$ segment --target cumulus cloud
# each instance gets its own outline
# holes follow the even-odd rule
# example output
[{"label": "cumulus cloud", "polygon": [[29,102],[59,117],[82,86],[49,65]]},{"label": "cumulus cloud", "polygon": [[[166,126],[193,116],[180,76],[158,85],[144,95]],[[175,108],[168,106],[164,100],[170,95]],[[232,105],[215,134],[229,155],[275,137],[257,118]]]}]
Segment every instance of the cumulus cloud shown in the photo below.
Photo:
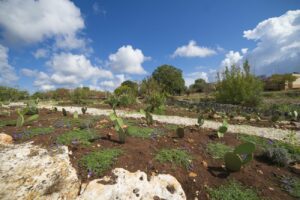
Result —
[{"label": "cumulus cloud", "polygon": [[104,90],[108,91],[112,91],[116,88],[121,85],[122,81],[123,83],[124,81],[129,79],[129,77],[127,77],[123,74],[118,74],[111,80],[99,82],[101,83],[99,84],[101,89]]},{"label": "cumulus cloud", "polygon": [[128,46],[123,46],[119,48],[117,52],[109,55],[109,65],[114,71],[123,73],[134,74],[144,74],[148,73],[143,69],[142,63],[150,59],[150,57],[146,57],[140,49],[135,49],[130,45],[126,45]]},{"label": "cumulus cloud", "polygon": [[21,68],[21,73],[25,76],[29,77],[33,77],[38,75],[38,71],[36,70],[32,70],[27,68],[23,68],[22,70]]},{"label": "cumulus cloud", "polygon": [[0,25],[2,28],[2,35],[5,40],[12,43],[19,44],[19,43],[26,44],[37,43],[50,38],[54,38],[58,47],[67,48],[71,49],[85,46],[84,39],[78,38],[78,34],[85,26],[79,7],[78,9],[73,2],[69,0],[26,0],[4,0],[0,2]]},{"label": "cumulus cloud", "polygon": [[200,79],[200,78],[206,81],[207,82],[214,82],[216,78],[216,76],[217,70],[213,69],[209,69],[208,71],[197,71],[184,75],[185,83],[186,86],[188,87],[195,82],[196,79]]},{"label": "cumulus cloud", "polygon": [[173,54],[172,57],[206,57],[211,56],[216,54],[216,51],[207,47],[202,47],[197,45],[196,41],[192,40],[188,43],[188,44],[177,48]]},{"label": "cumulus cloud", "polygon": [[254,29],[250,30],[244,31],[244,37],[257,43],[255,48],[251,51],[249,51],[247,57],[249,60],[251,65],[254,67],[257,74],[285,73],[296,71],[300,71],[300,26],[300,10],[296,10],[292,11],[289,11],[279,17],[275,17],[267,19],[259,23]]},{"label": "cumulus cloud", "polygon": [[[225,56],[225,58],[221,63],[221,68],[224,69],[226,67],[231,67],[233,65],[240,65],[242,63],[243,57],[242,53],[233,51],[229,51]],[[245,53],[245,50],[244,51]]]},{"label": "cumulus cloud", "polygon": [[46,58],[49,54],[49,51],[47,49],[39,48],[41,49],[37,49],[33,54],[36,59],[42,58]]},{"label": "cumulus cloud", "polygon": [[8,53],[9,49],[4,46],[0,44],[0,85],[11,85],[16,83],[14,82],[18,80],[18,78],[13,67],[9,64],[8,59]]}]

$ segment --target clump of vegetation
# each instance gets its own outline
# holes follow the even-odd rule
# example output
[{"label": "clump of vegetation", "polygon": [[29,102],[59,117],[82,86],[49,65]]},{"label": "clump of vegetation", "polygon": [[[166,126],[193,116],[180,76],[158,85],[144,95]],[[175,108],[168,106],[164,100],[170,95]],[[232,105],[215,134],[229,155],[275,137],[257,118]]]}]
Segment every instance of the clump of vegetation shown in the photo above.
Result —
[{"label": "clump of vegetation", "polygon": [[244,165],[251,161],[253,158],[253,154],[255,150],[255,146],[253,143],[247,142],[249,143],[244,143],[236,147],[233,152],[227,152],[224,157],[225,165],[228,170],[233,172],[238,171],[241,169],[242,165]]},{"label": "clump of vegetation", "polygon": [[239,182],[232,180],[225,184],[220,186],[216,188],[208,188],[208,193],[211,200],[259,200],[261,199],[254,190],[246,187],[242,185]]},{"label": "clump of vegetation", "polygon": [[123,152],[119,149],[105,149],[105,150],[94,152],[91,153],[82,157],[79,162],[81,166],[82,166],[90,172],[96,174],[97,176],[101,176],[106,170],[110,169],[116,160],[118,156],[120,156],[122,153]]},{"label": "clump of vegetation", "polygon": [[216,100],[221,103],[225,103],[242,105],[247,106],[256,106],[260,103],[263,89],[263,85],[260,80],[250,73],[250,67],[247,60],[243,65],[243,71],[240,67],[233,65],[230,68],[226,67],[225,71],[217,78],[219,78],[217,86],[216,96]]},{"label": "clump of vegetation", "polygon": [[67,112],[65,108],[62,108],[62,112],[63,116],[67,116]]},{"label": "clump of vegetation", "polygon": [[76,110],[73,114],[73,119],[78,119],[78,112]]},{"label": "clump of vegetation", "polygon": [[82,114],[86,114],[87,108],[88,107],[83,107],[81,108]]},{"label": "clump of vegetation", "polygon": [[174,164],[172,165],[177,165],[182,166],[188,169],[189,165],[190,166],[192,159],[192,158],[185,150],[175,149],[162,149],[156,154],[155,159],[162,163],[164,163],[168,162]]},{"label": "clump of vegetation", "polygon": [[280,179],[282,189],[287,192],[292,196],[298,198],[300,198],[300,179],[299,179],[295,177],[282,177],[281,180]]},{"label": "clump of vegetation", "polygon": [[224,137],[224,135],[227,131],[228,130],[228,126],[227,119],[226,121],[224,118],[223,123],[218,129],[217,134],[218,138],[220,138]]},{"label": "clump of vegetation", "polygon": [[202,114],[198,116],[197,122],[199,127],[201,127],[204,123],[204,116]]},{"label": "clump of vegetation", "polygon": [[75,144],[73,145],[79,144],[86,145],[90,145],[92,141],[98,138],[99,136],[93,132],[92,131],[82,130],[72,130],[57,137],[57,143],[65,145]]},{"label": "clump of vegetation", "polygon": [[31,128],[26,130],[22,133],[16,134],[15,138],[18,139],[18,138],[22,138],[29,139],[35,136],[48,134],[54,131],[54,128],[50,127],[38,127],[36,128]]},{"label": "clump of vegetation", "polygon": [[288,165],[291,161],[290,155],[286,149],[285,148],[281,148],[279,147],[275,148],[271,147],[272,148],[267,148],[263,154],[263,156],[274,164],[284,167]]},{"label": "clump of vegetation", "polygon": [[132,126],[128,126],[127,131],[128,135],[135,137],[146,138],[150,138],[152,133],[153,133],[153,129],[152,128],[144,127]]},{"label": "clump of vegetation", "polygon": [[233,148],[222,143],[208,143],[207,148],[208,153],[215,159],[223,159],[226,153],[228,152],[232,152],[233,150]]},{"label": "clump of vegetation", "polygon": [[28,111],[28,109],[26,108],[21,110],[19,108],[17,111],[18,117],[16,123],[16,127],[20,128],[21,127],[26,123],[29,123],[35,121],[39,118],[39,115],[37,114],[31,116],[26,119],[24,117],[25,113],[29,112]]},{"label": "clump of vegetation", "polygon": [[6,126],[16,126],[16,120],[1,120],[0,123],[0,128]]},{"label": "clump of vegetation", "polygon": [[26,109],[26,113],[24,114],[29,115],[33,115],[38,114],[38,108],[39,98],[35,99],[37,100],[30,100],[27,102]]}]

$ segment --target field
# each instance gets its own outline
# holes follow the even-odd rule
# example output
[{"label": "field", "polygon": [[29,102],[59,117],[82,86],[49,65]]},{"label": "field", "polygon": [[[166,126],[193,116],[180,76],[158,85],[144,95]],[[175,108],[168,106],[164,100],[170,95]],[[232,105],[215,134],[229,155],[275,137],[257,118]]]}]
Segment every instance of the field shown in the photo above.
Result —
[{"label": "field", "polygon": [[[299,175],[291,171],[289,163],[286,159],[295,160],[299,159],[300,151],[297,140],[292,132],[300,130],[296,127],[290,127],[291,134],[285,142],[231,132],[226,132],[223,137],[217,137],[217,131],[196,125],[183,126],[185,136],[181,137],[176,132],[180,125],[163,123],[156,121],[151,125],[147,125],[145,118],[123,118],[127,131],[125,143],[120,143],[119,134],[114,127],[114,122],[107,116],[101,115],[99,116],[79,113],[78,119],[72,115],[74,114],[67,112],[65,117],[60,109],[52,109],[40,109],[38,119],[17,128],[13,122],[18,118],[14,108],[10,108],[11,116],[1,116],[1,126],[0,131],[12,136],[16,144],[31,141],[48,149],[55,148],[61,145],[67,145],[72,154],[70,156],[72,164],[81,180],[85,182],[107,175],[111,175],[111,169],[120,167],[133,172],[141,169],[149,175],[156,174],[169,174],[175,177],[183,187],[188,199],[231,199],[230,195],[244,199],[296,199],[300,197],[300,182]],[[233,152],[234,148],[245,142],[251,142],[255,144],[254,160],[242,166],[241,170],[233,172],[225,168],[224,155],[228,152]],[[195,111],[177,107],[176,111],[173,106],[168,106],[163,114],[196,117]],[[272,149],[281,149],[286,155],[281,154],[274,159],[267,158],[263,152],[269,151]],[[243,123],[255,125],[255,121],[240,121],[228,119],[229,126]],[[275,125],[267,120],[260,126],[267,127]],[[139,106],[134,106],[131,111],[135,113]],[[222,121],[218,118],[210,120]],[[104,109],[110,107],[106,105]]]}]

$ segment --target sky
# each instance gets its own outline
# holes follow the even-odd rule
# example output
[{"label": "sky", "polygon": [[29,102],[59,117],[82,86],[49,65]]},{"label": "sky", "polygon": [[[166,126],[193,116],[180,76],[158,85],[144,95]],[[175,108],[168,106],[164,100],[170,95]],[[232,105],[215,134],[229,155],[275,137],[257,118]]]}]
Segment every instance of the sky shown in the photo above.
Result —
[{"label": "sky", "polygon": [[112,91],[126,80],[140,81],[151,74],[159,65],[168,64],[181,69],[187,86],[193,83],[195,79],[202,78],[210,82],[215,81],[216,73],[233,64],[240,65],[248,58],[253,73],[257,75],[269,75],[275,73],[283,73],[300,72],[300,0],[294,0],[155,0],[16,0],[0,0],[0,85],[15,87],[33,92],[50,90],[61,87],[71,88],[87,86],[92,89]]}]

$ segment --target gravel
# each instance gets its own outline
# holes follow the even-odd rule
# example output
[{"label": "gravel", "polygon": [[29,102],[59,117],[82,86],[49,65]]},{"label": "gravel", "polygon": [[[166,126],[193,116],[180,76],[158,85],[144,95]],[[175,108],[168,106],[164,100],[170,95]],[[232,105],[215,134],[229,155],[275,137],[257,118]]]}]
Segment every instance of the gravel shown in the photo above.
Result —
[{"label": "gravel", "polygon": [[[228,131],[235,133],[241,133],[251,135],[255,135],[263,137],[272,139],[283,140],[287,135],[291,133],[291,130],[286,130],[274,128],[258,127],[247,125],[229,125]],[[153,115],[153,119],[160,122],[173,124],[184,125],[188,126],[197,124],[197,118],[192,118],[175,116]],[[141,114],[136,112],[130,112],[122,110],[117,110],[117,114],[122,117],[133,118],[140,118],[145,116]],[[113,110],[107,109],[88,108],[87,111],[88,114],[97,115],[109,115]],[[217,130],[222,123],[214,121],[209,120],[205,120],[205,121],[202,127]],[[56,106],[58,110],[62,110],[62,108],[65,108],[67,111],[72,113],[76,111],[81,114],[81,107],[66,106],[62,107],[63,106]],[[54,106],[45,105],[40,105],[39,108],[45,108],[50,109]],[[296,137],[299,142],[300,140],[300,131],[296,131]]]}]

